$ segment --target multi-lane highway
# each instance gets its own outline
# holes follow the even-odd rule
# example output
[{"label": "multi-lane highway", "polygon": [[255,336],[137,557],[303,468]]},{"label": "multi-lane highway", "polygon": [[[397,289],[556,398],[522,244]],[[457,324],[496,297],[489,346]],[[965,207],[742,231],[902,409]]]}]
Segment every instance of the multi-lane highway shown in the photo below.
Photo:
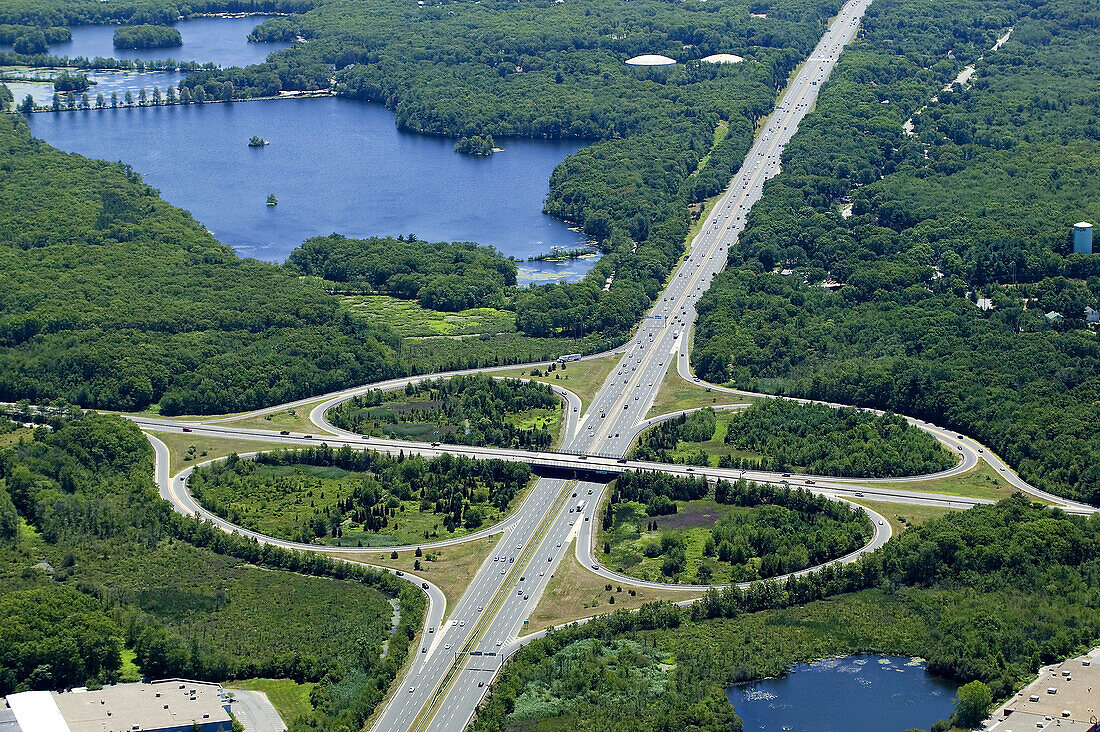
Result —
[{"label": "multi-lane highway", "polygon": [[[409,380],[395,380],[334,393],[311,410],[311,421],[331,434],[324,437],[237,428],[211,421],[205,423],[135,418],[143,428],[155,430],[188,428],[194,432],[273,442],[346,444],[371,449],[521,460],[561,477],[539,479],[519,509],[499,524],[478,534],[500,533],[500,538],[448,616],[442,592],[420,577],[408,577],[426,588],[432,601],[422,642],[408,672],[375,721],[373,730],[460,730],[466,725],[508,650],[513,648],[524,623],[571,544],[583,565],[620,584],[646,584],[601,568],[592,555],[593,524],[604,483],[584,481],[600,471],[609,474],[631,469],[652,469],[685,475],[786,482],[841,500],[862,494],[865,498],[965,507],[985,501],[909,491],[900,485],[750,471],[711,469],[627,461],[622,458],[643,424],[666,372],[673,362],[687,379],[687,333],[696,316],[695,304],[726,261],[726,253],[744,227],[748,210],[760,198],[765,181],[779,172],[781,153],[812,104],[846,43],[851,39],[870,0],[848,0],[789,85],[728,188],[714,206],[662,294],[629,343],[601,389],[583,414],[576,396],[562,391],[567,418],[561,453],[429,445],[361,437],[333,427],[323,414],[333,405],[372,388],[398,388]],[[201,514],[224,528],[250,534],[202,511],[185,490],[187,472],[168,477],[167,450],[156,447],[162,494],[182,511]],[[924,423],[918,423],[962,455],[956,472],[974,466],[982,449],[977,443]],[[890,537],[889,524],[870,511],[875,532],[872,541],[859,552],[875,549]],[[253,534],[260,540],[305,549],[318,549]],[[258,413],[311,404],[317,399],[305,399]],[[1071,511],[1093,510],[1050,497]],[[1020,488],[1031,488],[1006,471]],[[1005,468],[986,452],[995,468]]]}]

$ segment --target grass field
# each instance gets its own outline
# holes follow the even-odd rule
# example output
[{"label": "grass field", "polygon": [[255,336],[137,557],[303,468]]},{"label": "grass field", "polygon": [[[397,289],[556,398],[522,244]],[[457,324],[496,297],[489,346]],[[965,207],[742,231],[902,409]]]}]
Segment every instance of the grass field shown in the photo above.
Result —
[{"label": "grass field", "polygon": [[225,422],[227,426],[255,429],[280,430],[319,434],[332,434],[309,421],[309,415],[313,408],[325,400],[319,399],[308,404],[278,411],[259,416],[247,416]]},{"label": "grass field", "polygon": [[596,393],[606,380],[607,376],[617,363],[620,356],[613,354],[604,357],[565,364],[559,364],[558,369],[544,376],[531,377],[529,368],[518,369],[512,368],[491,372],[495,376],[508,376],[530,378],[541,382],[560,386],[576,393],[582,402],[582,409],[592,401]]},{"label": "grass field", "polygon": [[136,652],[130,648],[124,647],[121,652],[122,664],[119,671],[119,682],[124,683],[137,682],[141,680],[142,676],[140,669],[135,662],[136,656]]},{"label": "grass field", "polygon": [[675,361],[669,366],[647,417],[652,417],[673,412],[709,406],[752,403],[755,399],[713,390],[682,379],[677,372]]},{"label": "grass field", "polygon": [[351,561],[415,572],[440,587],[447,599],[449,613],[457,603],[472,577],[498,541],[500,535],[496,535],[442,548],[423,551],[424,556],[419,558],[420,569],[414,568],[418,559],[413,551],[398,552],[398,558],[393,559],[390,552],[370,553],[349,553],[336,550],[324,552],[330,556]]},{"label": "grass field", "polygon": [[0,447],[11,445],[18,444],[20,440],[25,440],[30,441],[33,436],[33,430],[28,428],[19,428],[7,434],[0,435]]},{"label": "grass field", "polygon": [[[571,544],[530,617],[528,625],[520,634],[524,634],[621,609],[635,609],[648,602],[659,600],[678,601],[700,597],[702,593],[697,590],[676,590],[637,588],[611,583],[611,590],[607,589],[608,581],[592,573],[580,565],[575,559],[574,548]],[[629,594],[633,588],[635,595]]]},{"label": "grass field", "polygon": [[[1013,494],[1017,491],[1006,481],[985,461],[981,460],[976,467],[963,474],[940,479],[888,483],[881,483],[877,485],[886,485],[907,490],[996,500],[1000,500]],[[867,481],[865,485],[876,485],[875,481]]]},{"label": "grass field", "polygon": [[957,510],[943,507],[906,504],[884,501],[872,501],[861,499],[853,499],[854,502],[876,511],[887,519],[895,536],[908,528],[919,525],[929,520],[940,517]]},{"label": "grass field", "polygon": [[[301,447],[300,444],[289,442],[283,443],[251,440],[231,439],[178,432],[150,432],[165,443],[170,452],[170,471],[173,476],[182,469],[207,460],[228,456],[233,453],[240,454],[259,451],[267,451],[279,448],[290,448]],[[190,445],[195,445],[194,459],[185,459]]]},{"label": "grass field", "polygon": [[225,688],[264,692],[284,721],[289,724],[295,719],[312,711],[312,706],[309,700],[309,693],[315,685],[314,682],[298,683],[290,679],[279,679],[255,678],[226,682]]},{"label": "grass field", "polygon": [[391,326],[403,337],[416,338],[446,336],[450,337],[486,333],[515,332],[515,317],[513,312],[491,308],[478,308],[455,312],[442,312],[422,308],[414,301],[403,300],[383,295],[354,295],[341,297],[342,305],[354,314],[369,320]]}]

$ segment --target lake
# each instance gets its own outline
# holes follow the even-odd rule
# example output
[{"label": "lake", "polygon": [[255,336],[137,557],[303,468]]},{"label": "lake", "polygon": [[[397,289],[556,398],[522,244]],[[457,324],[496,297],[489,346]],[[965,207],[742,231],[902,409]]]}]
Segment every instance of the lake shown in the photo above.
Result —
[{"label": "lake", "polygon": [[921,663],[907,657],[859,655],[796,665],[787,676],[728,687],[727,697],[743,721],[744,731],[835,732],[901,732],[910,728],[928,729],[935,721],[948,717],[953,713],[956,684],[929,673]]},{"label": "lake", "polygon": [[[453,140],[398,131],[392,113],[380,105],[336,97],[197,105],[31,114],[32,133],[58,148],[96,158],[126,161],[170,202],[188,210],[221,241],[244,255],[279,262],[308,237],[336,232],[352,237],[410,234],[429,241],[475,241],[520,259],[549,252],[551,246],[581,247],[585,237],[541,211],[553,167],[583,145],[576,141],[507,139],[496,142],[504,150],[484,159],[455,154]],[[523,262],[520,275],[524,283],[581,278],[594,264],[595,258],[558,263]],[[255,134],[271,142],[264,148],[248,148],[247,142]],[[278,206],[265,205],[268,193],[276,195]]]},{"label": "lake", "polygon": [[[114,25],[80,26],[72,27],[72,42],[52,44],[49,49],[50,55],[74,58],[80,56],[90,59],[97,57],[149,61],[171,58],[177,61],[211,62],[223,66],[245,66],[264,62],[269,53],[290,47],[291,43],[247,43],[247,37],[252,29],[266,20],[267,15],[238,18],[197,18],[181,21],[172,26],[181,32],[183,47],[134,50],[113,48]],[[10,46],[0,45],[1,50],[10,50]]]}]

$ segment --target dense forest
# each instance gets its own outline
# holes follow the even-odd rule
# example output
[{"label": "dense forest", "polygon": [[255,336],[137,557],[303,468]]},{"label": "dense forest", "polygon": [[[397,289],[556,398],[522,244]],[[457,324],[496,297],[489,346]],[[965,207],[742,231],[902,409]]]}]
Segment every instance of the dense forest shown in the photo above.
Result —
[{"label": "dense forest", "polygon": [[[516,652],[479,711],[474,729],[484,732],[506,729],[559,730],[564,722],[579,730],[731,729],[731,719],[713,716],[730,708],[721,690],[731,683],[783,673],[794,662],[861,652],[923,656],[932,670],[963,682],[977,680],[988,686],[994,698],[1003,698],[1039,666],[1066,657],[1100,639],[1100,519],[1076,517],[1035,506],[1019,495],[997,504],[948,515],[914,527],[856,563],[779,583],[758,582],[748,590],[714,591],[688,610],[657,602],[636,613],[620,611],[587,624],[560,629]],[[628,715],[600,715],[609,704],[638,711]],[[648,649],[656,649],[674,662],[657,667]]]},{"label": "dense forest", "polygon": [[908,424],[902,417],[892,414],[877,415],[849,408],[835,409],[820,404],[802,404],[787,400],[769,399],[753,405],[730,421],[724,441],[738,448],[767,455],[771,460],[758,461],[758,467],[781,471],[795,468],[817,475],[872,477],[891,477],[932,473],[952,467],[956,462],[934,437]]},{"label": "dense forest", "polygon": [[[912,1],[870,6],[864,33],[846,54],[784,155],[782,174],[770,182],[728,264],[699,305],[700,320],[691,360],[700,375],[748,388],[881,408],[945,424],[989,444],[1031,483],[1060,495],[1100,503],[1100,437],[1093,428],[1100,385],[1100,339],[1083,321],[1085,306],[1100,307],[1100,256],[1071,254],[1070,233],[1074,221],[1100,219],[1097,139],[1100,78],[1095,12],[1077,0],[1032,3],[955,1],[945,6]],[[970,83],[941,90],[968,62],[978,64]],[[1011,26],[1013,35],[998,51],[987,51]],[[771,274],[776,267],[793,268],[798,276]]]},{"label": "dense forest", "polygon": [[476,307],[503,307],[506,289],[516,285],[517,265],[491,248],[469,243],[434,243],[419,241],[414,237],[350,239],[335,234],[307,240],[289,255],[285,266],[299,274],[316,276],[335,283],[341,291],[384,294],[404,299],[417,300],[422,307],[442,311],[458,311]]},{"label": "dense forest", "polygon": [[742,481],[719,481],[711,493],[708,481],[650,473],[626,473],[618,477],[602,516],[604,562],[610,567],[641,579],[711,584],[752,581],[797,571],[843,556],[863,546],[871,528],[868,517],[860,510],[801,490]]},{"label": "dense forest", "polygon": [[[150,446],[136,426],[117,417],[83,413],[58,404],[57,413],[38,426],[7,434],[0,458],[0,693],[112,682],[123,677],[123,651],[131,652],[140,672],[154,677],[179,676],[216,680],[268,676],[320,682],[313,693],[319,709],[312,724],[335,730],[340,723],[356,729],[373,709],[401,665],[422,617],[425,601],[417,589],[387,574],[247,541],[175,513],[160,498],[150,476]],[[396,636],[389,636],[391,609],[385,595],[400,597],[402,614]],[[390,638],[387,657],[379,657],[383,641]],[[20,418],[42,420],[38,414]]]},{"label": "dense forest", "polygon": [[341,403],[326,414],[335,426],[362,434],[453,444],[497,446],[515,448],[548,449],[557,432],[553,428],[560,420],[561,402],[549,385],[516,379],[496,379],[487,375],[477,374],[409,383],[401,392],[375,390]]},{"label": "dense forest", "polygon": [[[195,471],[189,482],[190,491],[206,508],[225,518],[279,537],[307,542],[328,537],[355,541],[367,538],[370,544],[409,543],[446,536],[460,528],[477,529],[488,519],[499,517],[531,479],[530,468],[526,464],[443,455],[431,459],[401,455],[396,457],[370,451],[354,451],[346,445],[336,450],[323,446],[299,451],[276,451],[240,461],[236,456]],[[377,541],[385,534],[404,541]]]},{"label": "dense forest", "polygon": [[113,46],[117,49],[145,49],[178,47],[183,45],[182,37],[178,29],[167,26],[142,24],[140,25],[124,26],[115,30],[113,36]]},{"label": "dense forest", "polygon": [[820,404],[803,404],[786,400],[770,399],[754,404],[739,414],[723,414],[720,419],[712,409],[702,409],[661,422],[643,433],[632,454],[636,459],[709,465],[716,441],[734,449],[718,456],[717,465],[721,467],[784,471],[795,470],[817,475],[868,477],[892,477],[927,474],[954,466],[952,456],[931,436],[910,425],[901,417],[891,414],[877,415],[850,408],[834,409]]}]

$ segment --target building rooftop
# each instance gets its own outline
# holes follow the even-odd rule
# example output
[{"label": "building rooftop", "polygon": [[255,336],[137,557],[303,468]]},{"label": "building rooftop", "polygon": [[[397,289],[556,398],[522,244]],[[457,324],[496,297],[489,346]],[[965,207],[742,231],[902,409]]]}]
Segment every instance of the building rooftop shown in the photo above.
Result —
[{"label": "building rooftop", "polygon": [[1015,695],[992,715],[995,721],[988,729],[1000,732],[1009,732],[1047,728],[1088,731],[1097,729],[1097,716],[1100,711],[1100,646],[1088,654],[1042,669],[1037,679]]},{"label": "building rooftop", "polygon": [[120,684],[93,691],[79,689],[63,693],[38,691],[9,695],[8,701],[23,731],[46,732],[123,732],[165,730],[189,728],[195,723],[202,725],[224,724],[227,730],[231,728],[231,720],[223,692],[219,684],[176,679],[148,683]]},{"label": "building rooftop", "polygon": [[666,56],[655,54],[644,54],[628,59],[625,63],[629,65],[638,66],[652,66],[671,65],[677,62],[673,59]]},{"label": "building rooftop", "polygon": [[738,63],[744,61],[743,57],[737,55],[724,53],[710,55],[701,59],[702,61],[710,63]]}]

